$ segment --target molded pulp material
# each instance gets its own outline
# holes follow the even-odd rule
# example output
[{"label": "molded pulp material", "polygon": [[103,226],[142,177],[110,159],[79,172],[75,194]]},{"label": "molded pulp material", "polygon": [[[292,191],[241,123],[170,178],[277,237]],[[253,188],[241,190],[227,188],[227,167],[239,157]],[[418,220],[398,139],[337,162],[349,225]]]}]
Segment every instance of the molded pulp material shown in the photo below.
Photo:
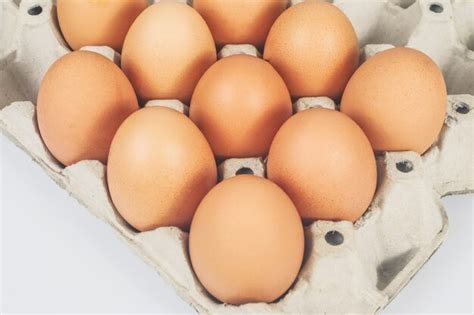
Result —
[{"label": "molded pulp material", "polygon": [[[280,300],[270,304],[251,304],[236,306],[220,304],[208,295],[193,273],[187,252],[187,234],[174,227],[160,228],[150,232],[136,233],[120,216],[111,203],[106,186],[104,165],[97,161],[83,161],[65,168],[48,153],[38,133],[34,105],[40,82],[48,67],[56,60],[69,51],[58,30],[54,7],[50,0],[23,0],[19,6],[13,1],[0,2],[0,126],[3,133],[28,154],[61,186],[95,215],[114,227],[125,242],[175,287],[179,295],[202,313],[331,313],[355,312],[373,313],[383,308],[405,285],[440,245],[447,231],[448,221],[440,202],[440,197],[451,194],[472,192],[474,188],[473,112],[474,102],[474,53],[470,50],[474,45],[474,2],[454,0],[421,1],[405,0],[356,1],[350,0],[333,0],[334,4],[341,8],[351,20],[359,37],[362,49],[361,61],[393,45],[417,48],[431,56],[443,70],[450,94],[447,105],[445,124],[437,142],[422,156],[412,152],[392,152],[378,158],[379,179],[377,193],[370,207],[363,217],[355,223],[318,221],[305,228],[306,242],[305,260],[295,284]],[[260,177],[265,175],[265,160],[257,157],[250,159],[232,159],[222,162],[219,167],[219,178],[227,178],[243,172],[252,172]],[[330,98],[320,97],[298,99],[294,105],[295,112],[318,106],[335,109],[336,105]],[[228,45],[221,50],[220,57],[241,53],[260,55],[254,47],[246,45]],[[152,100],[145,106],[168,106],[186,114],[189,108],[177,100]],[[117,62],[121,56],[106,47],[86,47]]]}]

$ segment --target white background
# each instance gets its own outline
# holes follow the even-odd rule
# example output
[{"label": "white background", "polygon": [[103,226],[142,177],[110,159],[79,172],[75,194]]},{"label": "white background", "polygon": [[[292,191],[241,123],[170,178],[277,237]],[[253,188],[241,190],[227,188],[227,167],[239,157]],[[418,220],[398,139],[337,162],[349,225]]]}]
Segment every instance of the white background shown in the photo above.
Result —
[{"label": "white background", "polygon": [[[13,145],[4,136],[0,136],[0,171],[1,187],[0,192],[1,206],[0,211],[1,235],[0,312],[5,313],[23,312],[34,313],[72,312],[151,313],[189,313],[193,312],[156,273],[129,250],[116,236],[112,229],[94,217],[51,180],[27,155]],[[472,313],[473,292],[472,288],[473,196],[447,197],[443,202],[448,211],[450,226],[446,241],[431,259],[383,313]]]}]

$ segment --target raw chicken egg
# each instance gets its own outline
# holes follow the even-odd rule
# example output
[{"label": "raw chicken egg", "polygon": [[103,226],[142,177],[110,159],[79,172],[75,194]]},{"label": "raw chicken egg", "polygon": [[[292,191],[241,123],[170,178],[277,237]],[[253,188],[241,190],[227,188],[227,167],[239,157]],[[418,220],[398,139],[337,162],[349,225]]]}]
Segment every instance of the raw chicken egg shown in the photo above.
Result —
[{"label": "raw chicken egg", "polygon": [[410,48],[395,48],[378,53],[366,61],[355,73],[349,82],[343,96],[341,104],[341,111],[347,114],[358,123],[367,135],[375,151],[403,151],[410,150],[422,154],[433,144],[442,128],[446,112],[447,102],[447,89],[442,73],[438,67],[428,56],[421,52]]},{"label": "raw chicken egg", "polygon": [[263,0],[265,1],[245,0],[232,1],[224,0],[193,0],[193,6],[203,17],[206,21],[213,35],[215,41],[219,48],[227,44],[251,44],[260,49],[262,48],[269,31],[276,18],[285,10],[288,5],[289,0]]},{"label": "raw chicken egg", "polygon": [[201,16],[192,8],[185,4],[172,1],[162,1],[149,7],[135,20],[126,37],[122,54],[122,68],[129,78],[141,100],[164,99],[177,99],[188,104],[194,89],[199,79],[209,66],[216,61],[216,48],[210,30]]},{"label": "raw chicken egg", "polygon": [[234,55],[220,60],[216,63],[203,75],[196,88],[192,98],[190,110],[190,117],[201,130],[209,142],[215,155],[221,158],[265,156],[268,152],[272,139],[280,127],[292,115],[292,106],[290,97],[287,87],[282,79],[269,63],[256,57],[245,55]]},{"label": "raw chicken egg", "polygon": [[55,62],[47,72],[41,83],[37,101],[37,117],[39,130],[44,142],[54,157],[66,166],[84,160],[98,160],[105,164],[113,137],[120,124],[131,114],[138,109],[138,102],[131,84],[121,70],[111,61],[100,54],[84,51],[75,51],[64,56]]},{"label": "raw chicken egg", "polygon": [[129,224],[140,231],[146,231],[165,226],[176,226],[186,230],[189,226],[195,211],[199,203],[208,191],[215,185],[217,178],[216,166],[210,146],[198,128],[184,115],[172,109],[161,107],[148,107],[138,111],[129,117],[119,128],[112,142],[107,170],[108,185],[112,201],[118,211]]},{"label": "raw chicken egg", "polygon": [[286,292],[295,280],[302,263],[304,248],[304,235],[301,220],[292,201],[280,188],[269,180],[251,175],[241,175],[225,180],[216,186],[208,193],[199,206],[192,222],[189,237],[189,248],[192,265],[197,276],[205,288],[220,301],[231,304],[241,304],[255,302],[272,302]]},{"label": "raw chicken egg", "polygon": [[73,50],[77,50],[85,46],[109,46],[120,53],[126,35],[135,18],[148,6],[148,0],[57,0],[57,11],[59,24],[66,41]]},{"label": "raw chicken egg", "polygon": [[271,63],[284,79],[293,97],[326,96],[336,100],[340,97],[349,79],[358,66],[358,40],[352,24],[342,11],[332,4],[317,0],[308,0],[291,7],[278,17],[271,29],[265,44],[264,58]]},{"label": "raw chicken egg", "polygon": [[345,220],[354,222],[365,212],[373,197],[376,187],[376,166],[374,154],[369,141],[359,126],[346,115],[333,110],[318,108],[314,108],[296,114],[285,123],[278,132],[272,144],[268,158],[267,169],[268,178],[283,188],[295,204],[303,220],[307,222],[314,220]]}]

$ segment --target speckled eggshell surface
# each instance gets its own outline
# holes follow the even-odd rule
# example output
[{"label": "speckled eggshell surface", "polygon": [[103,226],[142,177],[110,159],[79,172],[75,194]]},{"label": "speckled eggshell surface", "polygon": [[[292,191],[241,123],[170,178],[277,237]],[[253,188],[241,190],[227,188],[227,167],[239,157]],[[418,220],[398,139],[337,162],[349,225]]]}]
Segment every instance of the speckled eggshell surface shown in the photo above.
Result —
[{"label": "speckled eggshell surface", "polygon": [[381,52],[370,58],[357,70],[349,82],[343,96],[341,104],[341,111],[347,114],[358,123],[367,135],[375,151],[413,151],[422,154],[433,144],[442,128],[446,113],[447,93],[445,81],[439,68],[428,56],[418,50],[407,48],[395,48]]},{"label": "speckled eggshell surface", "polygon": [[272,302],[286,292],[295,280],[302,263],[304,248],[304,235],[301,220],[293,203],[279,187],[267,179],[251,175],[240,175],[223,181],[213,188],[199,206],[192,223],[189,238],[190,257],[195,273],[205,288],[215,297],[224,303],[241,304],[253,302]]},{"label": "speckled eggshell surface", "polygon": [[146,231],[165,226],[176,226],[185,230],[188,229],[197,206],[206,193],[217,183],[217,172],[215,162],[209,145],[197,127],[184,115],[172,109],[161,107],[151,107],[139,110],[127,119],[118,130],[111,147],[107,172],[108,185],[112,201],[119,212],[127,222],[139,231]]},{"label": "speckled eggshell surface", "polygon": [[270,29],[276,19],[287,7],[290,1],[286,0],[235,0],[231,1],[227,0],[193,0],[193,6],[203,17],[206,21],[212,33],[217,46],[221,47],[226,44],[252,44],[261,50]]},{"label": "speckled eggshell surface", "polygon": [[122,122],[131,114],[138,109],[138,102],[131,84],[121,70],[111,61],[100,54],[84,51],[76,51],[66,55],[55,62],[50,68],[42,80],[37,100],[37,120],[42,139],[54,157],[62,163],[67,166],[83,160],[98,160],[106,164],[112,138]]},{"label": "speckled eggshell surface", "polygon": [[130,27],[136,18],[148,5],[148,0],[57,0],[57,11],[59,24],[64,37],[71,48],[75,50],[85,46],[109,46],[120,53],[126,35]]},{"label": "speckled eggshell surface", "polygon": [[268,178],[280,186],[292,199],[304,221],[309,222],[315,220],[340,220],[355,221],[365,212],[371,201],[376,188],[376,168],[375,157],[369,142],[360,127],[346,115],[333,110],[318,108],[314,108],[296,114],[285,123],[275,137],[268,156],[267,171]]},{"label": "speckled eggshell surface", "polygon": [[308,0],[291,7],[281,14],[272,27],[265,43],[264,58],[271,63],[284,79],[293,97],[303,97],[326,96],[336,100],[341,96],[346,84],[358,65],[358,42],[356,34],[350,21],[340,9],[329,3],[317,0]]},{"label": "speckled eggshell surface", "polygon": [[190,117],[201,130],[208,140],[215,155],[221,158],[236,157],[250,157],[265,156],[268,152],[272,139],[280,127],[292,114],[292,106],[290,97],[287,87],[282,79],[269,63],[256,57],[245,55],[236,55],[221,59],[210,68],[203,76],[197,86],[192,98],[190,110]]},{"label": "speckled eggshell surface", "polygon": [[132,83],[141,101],[157,99],[177,99],[188,104],[194,89],[199,79],[211,64],[215,62],[217,57],[215,45],[209,28],[201,16],[191,7],[182,3],[169,0],[160,2],[149,7],[135,20],[126,37],[122,53],[122,68]]}]

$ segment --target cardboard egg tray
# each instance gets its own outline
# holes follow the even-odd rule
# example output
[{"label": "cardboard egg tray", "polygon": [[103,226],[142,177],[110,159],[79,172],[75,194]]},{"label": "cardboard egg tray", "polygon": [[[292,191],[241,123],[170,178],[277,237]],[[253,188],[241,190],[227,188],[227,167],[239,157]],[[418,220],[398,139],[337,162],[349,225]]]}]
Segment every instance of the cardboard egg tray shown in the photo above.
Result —
[{"label": "cardboard egg tray", "polygon": [[[37,129],[34,104],[41,79],[50,65],[69,51],[58,29],[54,6],[50,0],[8,0],[0,2],[0,124],[2,132],[28,154],[48,173],[50,177],[99,218],[113,226],[121,238],[175,288],[179,295],[201,313],[302,313],[306,314],[327,313],[374,313],[384,308],[408,282],[443,242],[448,226],[448,219],[439,199],[446,195],[474,192],[473,154],[474,76],[474,2],[467,0],[372,0],[333,0],[334,4],[343,10],[351,20],[359,37],[362,61],[381,50],[394,46],[406,46],[419,49],[431,56],[444,72],[449,95],[445,124],[437,142],[422,156],[412,152],[392,152],[378,157],[378,189],[371,206],[362,218],[355,223],[318,221],[305,228],[306,244],[304,263],[297,279],[289,291],[275,303],[234,306],[219,303],[206,292],[193,273],[187,251],[188,234],[174,227],[161,228],[148,232],[138,233],[131,229],[115,210],[109,198],[105,180],[106,167],[97,161],[83,161],[65,168],[50,155],[43,144]],[[261,158],[227,160],[218,166],[220,179],[243,173],[265,176],[265,161]],[[325,97],[302,98],[293,105],[296,112],[317,106],[336,108],[335,102]],[[220,53],[220,57],[239,53],[259,55],[254,47],[246,45],[228,45]],[[186,114],[187,106],[175,100],[155,100],[146,106],[169,106]],[[86,49],[99,52],[118,62],[120,56],[108,47],[90,47]]]}]

